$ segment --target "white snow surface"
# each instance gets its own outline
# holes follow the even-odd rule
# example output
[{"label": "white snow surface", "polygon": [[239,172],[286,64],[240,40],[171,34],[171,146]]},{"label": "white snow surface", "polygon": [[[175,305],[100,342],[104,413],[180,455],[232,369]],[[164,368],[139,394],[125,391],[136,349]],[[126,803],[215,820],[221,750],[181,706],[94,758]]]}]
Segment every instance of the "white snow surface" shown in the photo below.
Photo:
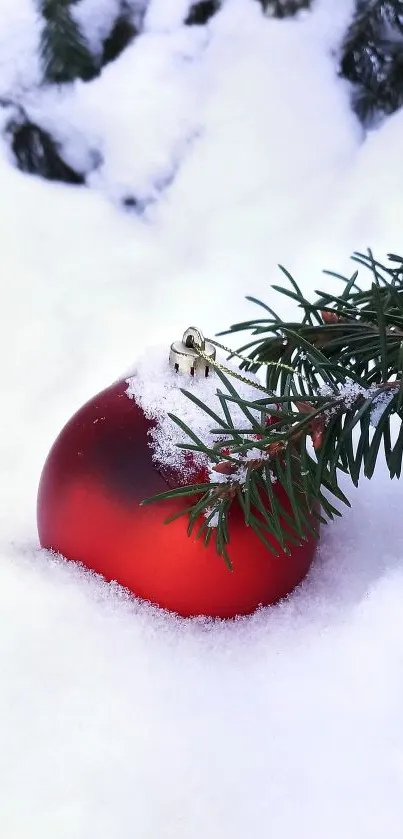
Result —
[{"label": "white snow surface", "polygon": [[[303,585],[286,602],[234,623],[185,622],[130,598],[121,590],[39,549],[35,516],[36,490],[44,459],[60,427],[85,400],[131,369],[146,347],[178,339],[195,320],[207,336],[258,313],[243,297],[256,294],[284,312],[293,307],[277,299],[269,284],[281,281],[277,262],[290,268],[307,294],[337,284],[320,270],[351,271],[350,252],[371,246],[380,258],[400,248],[403,201],[401,155],[403,111],[365,138],[350,112],[348,88],[336,77],[334,55],[352,11],[352,1],[317,0],[312,13],[281,22],[263,18],[254,0],[230,0],[204,30],[189,32],[163,12],[163,2],[150,6],[148,30],[98,79],[55,95],[35,90],[37,23],[28,0],[2,0],[0,27],[0,90],[18,98],[23,87],[44,118],[52,121],[78,158],[93,144],[104,153],[104,166],[93,189],[70,188],[20,174],[12,165],[5,140],[0,147],[1,358],[2,372],[0,519],[0,833],[3,839],[174,839],[400,839],[403,820],[403,636],[402,630],[403,557],[402,488],[379,466],[374,479],[349,492],[353,508],[323,532],[316,563]],[[128,187],[149,204],[146,215],[122,212],[115,200]]]}]

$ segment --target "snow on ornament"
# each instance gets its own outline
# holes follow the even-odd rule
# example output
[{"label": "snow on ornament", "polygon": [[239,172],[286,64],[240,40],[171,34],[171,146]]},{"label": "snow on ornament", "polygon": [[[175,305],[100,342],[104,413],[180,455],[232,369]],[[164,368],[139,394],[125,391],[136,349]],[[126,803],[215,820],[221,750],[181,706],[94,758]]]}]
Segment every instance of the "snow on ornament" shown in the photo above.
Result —
[{"label": "snow on ornament", "polygon": [[[177,497],[143,506],[142,501],[174,487],[229,479],[228,473],[217,471],[203,453],[182,450],[178,445],[190,443],[186,433],[168,415],[178,416],[208,447],[218,439],[210,431],[215,424],[211,417],[181,391],[183,387],[217,414],[223,416],[218,391],[226,390],[214,371],[217,364],[215,347],[193,327],[185,331],[182,341],[173,343],[169,354],[164,350],[150,350],[138,361],[134,375],[117,382],[87,402],[70,420],[58,436],[46,460],[39,485],[37,513],[39,538],[42,547],[50,549],[127,588],[136,596],[185,617],[202,616],[229,618],[252,613],[260,606],[272,604],[289,594],[307,574],[314,556],[316,543],[315,537],[291,548],[290,555],[284,553],[273,537],[271,541],[278,551],[278,557],[271,553],[251,528],[246,526],[242,509],[235,499],[229,513],[231,571],[217,552],[214,538],[205,546],[203,539],[197,537],[198,526],[188,535],[188,517],[182,514],[166,525],[166,520],[190,506],[189,497]],[[250,400],[262,397],[251,382],[239,381],[238,394]],[[234,402],[231,414],[235,427],[245,425],[245,416]],[[273,491],[287,510],[291,509],[281,484],[273,483]],[[239,465],[237,479],[241,479],[254,450]],[[214,513],[208,521],[211,528],[217,524]]]}]

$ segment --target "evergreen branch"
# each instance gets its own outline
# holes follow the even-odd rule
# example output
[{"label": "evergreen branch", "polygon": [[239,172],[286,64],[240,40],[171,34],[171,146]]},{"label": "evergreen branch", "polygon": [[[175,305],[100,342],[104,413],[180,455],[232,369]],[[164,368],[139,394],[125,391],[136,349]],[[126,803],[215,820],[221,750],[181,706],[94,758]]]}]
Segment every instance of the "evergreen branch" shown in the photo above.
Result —
[{"label": "evergreen branch", "polygon": [[[172,489],[156,498],[197,497],[184,512],[189,516],[190,533],[196,523],[207,544],[215,527],[216,547],[229,566],[230,532],[227,516],[233,503],[241,508],[246,523],[272,552],[288,553],[290,544],[298,544],[318,529],[316,523],[325,522],[341,515],[338,504],[350,505],[338,483],[339,473],[349,474],[356,487],[362,474],[369,478],[373,475],[382,445],[391,478],[400,476],[403,457],[403,258],[391,254],[388,265],[382,265],[369,250],[367,255],[356,253],[352,258],[371,274],[370,287],[362,288],[357,281],[357,271],[350,278],[334,274],[344,285],[342,293],[318,292],[317,302],[309,303],[287,270],[281,268],[292,288],[275,287],[276,291],[291,297],[302,311],[301,321],[286,322],[264,304],[268,317],[236,324],[228,331],[238,333],[246,330],[257,337],[244,345],[250,355],[241,356],[241,368],[256,371],[266,364],[266,395],[258,399],[246,399],[239,396],[234,385],[219,367],[217,374],[228,392],[216,391],[222,415],[208,408],[195,395],[182,391],[216,423],[209,433],[218,436],[217,442],[209,446],[177,417],[171,417],[186,434],[189,441],[180,447],[204,454],[212,483]],[[235,404],[243,412],[244,422],[241,428],[232,420],[231,407]],[[401,422],[393,446],[390,423],[395,415]],[[280,501],[279,486],[284,492],[285,501]]]},{"label": "evergreen branch", "polygon": [[88,43],[72,13],[71,8],[78,0],[39,0],[39,5],[44,21],[40,47],[45,81],[58,84],[71,82],[78,78],[88,81],[98,74],[98,66],[92,54]]},{"label": "evergreen branch", "polygon": [[340,64],[340,74],[353,83],[352,96],[354,109],[364,123],[368,123],[378,114],[390,114],[400,107],[403,101],[402,72],[403,68],[401,46],[403,31],[403,5],[401,0],[356,0],[356,14],[344,40]]}]

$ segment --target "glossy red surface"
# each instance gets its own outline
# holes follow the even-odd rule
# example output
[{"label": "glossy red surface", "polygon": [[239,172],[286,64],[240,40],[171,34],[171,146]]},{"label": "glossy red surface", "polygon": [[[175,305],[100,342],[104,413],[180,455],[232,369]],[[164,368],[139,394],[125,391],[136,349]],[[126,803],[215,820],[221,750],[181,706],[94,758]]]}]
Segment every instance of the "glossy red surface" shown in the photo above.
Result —
[{"label": "glossy red surface", "polygon": [[275,558],[245,524],[241,510],[234,503],[230,517],[230,554],[234,569],[231,573],[216,552],[213,538],[206,549],[202,540],[186,536],[187,516],[181,517],[171,524],[163,524],[167,517],[189,503],[189,499],[155,503],[144,507],[138,506],[141,500],[167,489],[167,484],[153,465],[147,434],[150,424],[134,400],[125,395],[127,384],[123,381],[105,390],[83,406],[66,425],[53,445],[43,469],[38,494],[38,529],[41,546],[54,550],[102,575],[109,581],[116,580],[139,597],[184,616],[206,615],[223,618],[252,613],[258,606],[272,604],[289,593],[306,575],[314,556],[315,544],[313,540],[300,547],[293,548],[291,558],[283,554]]}]

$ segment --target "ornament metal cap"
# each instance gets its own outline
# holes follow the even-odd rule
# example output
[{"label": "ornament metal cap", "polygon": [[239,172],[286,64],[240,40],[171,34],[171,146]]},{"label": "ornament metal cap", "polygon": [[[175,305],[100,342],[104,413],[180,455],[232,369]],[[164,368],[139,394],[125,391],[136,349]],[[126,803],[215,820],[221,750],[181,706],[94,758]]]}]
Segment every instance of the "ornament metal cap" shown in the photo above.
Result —
[{"label": "ornament metal cap", "polygon": [[171,345],[169,357],[169,364],[177,372],[193,376],[200,376],[205,377],[209,376],[213,368],[209,360],[214,361],[216,356],[216,351],[214,346],[210,342],[206,341],[201,331],[195,327],[189,327],[184,333],[182,341],[176,341]]}]

